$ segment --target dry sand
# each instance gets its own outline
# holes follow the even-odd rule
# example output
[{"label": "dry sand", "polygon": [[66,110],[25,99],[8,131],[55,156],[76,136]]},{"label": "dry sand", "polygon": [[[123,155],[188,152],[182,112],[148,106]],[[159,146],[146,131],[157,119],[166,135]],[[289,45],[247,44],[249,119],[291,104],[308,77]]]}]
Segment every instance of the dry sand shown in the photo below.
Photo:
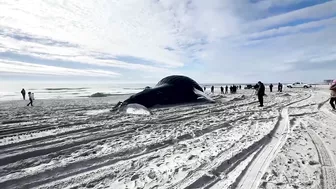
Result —
[{"label": "dry sand", "polygon": [[110,97],[72,100],[35,100],[35,107],[26,107],[24,101],[0,102],[0,188],[109,188],[113,189],[134,188],[239,188],[243,189],[258,188],[321,188],[328,189],[335,188],[336,130],[336,114],[330,110],[329,104],[325,102],[329,98],[328,89],[319,87],[312,89],[287,89],[282,93],[267,93],[265,100],[265,107],[260,108],[251,90],[240,90],[234,95],[215,95],[214,97],[218,102],[214,104],[197,104],[153,109],[153,115],[129,115],[108,112],[119,99]]}]

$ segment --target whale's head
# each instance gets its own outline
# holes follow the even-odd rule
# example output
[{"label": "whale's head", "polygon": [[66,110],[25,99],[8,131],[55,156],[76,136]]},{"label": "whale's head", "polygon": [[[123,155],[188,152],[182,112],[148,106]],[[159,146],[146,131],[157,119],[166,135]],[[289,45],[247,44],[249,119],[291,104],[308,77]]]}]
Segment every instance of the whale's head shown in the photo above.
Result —
[{"label": "whale's head", "polygon": [[168,93],[169,87],[156,87],[154,88],[146,88],[142,91],[138,93],[131,96],[123,102],[122,101],[122,106],[124,106],[130,104],[139,104],[149,108],[157,104],[160,104],[167,95]]},{"label": "whale's head", "polygon": [[133,104],[138,104],[144,107],[149,108],[157,104],[161,104],[160,103],[165,97],[164,92],[161,87],[157,88],[152,88],[146,87],[144,90],[131,96],[127,99],[122,102],[120,102],[112,109],[115,110],[124,110],[128,105]]}]

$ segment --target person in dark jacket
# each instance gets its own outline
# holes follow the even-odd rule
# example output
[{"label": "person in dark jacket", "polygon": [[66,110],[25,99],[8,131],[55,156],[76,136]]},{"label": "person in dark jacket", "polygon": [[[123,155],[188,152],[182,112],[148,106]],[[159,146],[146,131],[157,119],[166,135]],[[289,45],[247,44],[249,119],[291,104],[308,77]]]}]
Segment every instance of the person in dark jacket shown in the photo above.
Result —
[{"label": "person in dark jacket", "polygon": [[228,92],[228,86],[226,84],[225,89],[225,94],[229,93]]},{"label": "person in dark jacket", "polygon": [[271,84],[269,85],[270,91],[271,92],[272,92],[273,86],[273,84]]},{"label": "person in dark jacket", "polygon": [[23,100],[25,100],[25,98],[26,92],[24,88],[21,90],[22,97],[23,95]]},{"label": "person in dark jacket", "polygon": [[283,85],[279,82],[278,85],[278,92],[282,92]]},{"label": "person in dark jacket", "polygon": [[214,93],[214,86],[211,86],[211,93]]},{"label": "person in dark jacket", "polygon": [[29,92],[28,93],[29,100],[30,102],[26,105],[29,106],[29,105],[33,106],[33,103],[34,97],[33,93]]},{"label": "person in dark jacket", "polygon": [[224,94],[224,90],[223,86],[220,87],[221,91],[221,94]]},{"label": "person in dark jacket", "polygon": [[263,107],[263,97],[265,94],[265,88],[264,84],[260,81],[259,80],[258,85],[257,94],[259,103],[260,103],[259,107]]}]

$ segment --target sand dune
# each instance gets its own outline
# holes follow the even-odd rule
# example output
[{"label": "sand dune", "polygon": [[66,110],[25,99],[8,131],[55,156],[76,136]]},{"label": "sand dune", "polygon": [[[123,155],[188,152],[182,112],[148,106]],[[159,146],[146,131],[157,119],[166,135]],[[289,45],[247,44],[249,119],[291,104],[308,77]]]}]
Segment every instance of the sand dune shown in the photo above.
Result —
[{"label": "sand dune", "polygon": [[336,140],[336,114],[331,111],[327,103],[328,91],[321,88],[315,89],[287,89],[282,93],[268,93],[265,99],[265,107],[259,109],[257,101],[251,90],[241,90],[235,95],[215,95],[216,104],[196,104],[152,109],[153,115],[132,115],[108,112],[118,100],[112,97],[69,100],[37,100],[34,107],[25,107],[25,102],[17,101],[1,102],[0,111],[1,128],[0,137],[0,188],[149,188],[240,188],[244,189],[255,188],[331,188],[336,185],[335,176]]}]

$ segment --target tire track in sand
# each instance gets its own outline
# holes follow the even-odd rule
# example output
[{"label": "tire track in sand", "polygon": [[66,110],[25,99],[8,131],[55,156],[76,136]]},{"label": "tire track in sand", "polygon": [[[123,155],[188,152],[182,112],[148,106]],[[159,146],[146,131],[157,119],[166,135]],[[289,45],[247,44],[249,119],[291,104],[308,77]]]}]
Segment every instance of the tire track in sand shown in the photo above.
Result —
[{"label": "tire track in sand", "polygon": [[[175,143],[172,139],[168,139],[168,140],[146,146],[142,148],[133,149],[129,149],[126,151],[119,152],[118,154],[111,154],[81,161],[77,161],[68,165],[65,167],[57,167],[53,169],[48,170],[32,175],[28,175],[21,178],[18,178],[1,182],[0,183],[0,188],[10,188],[20,186],[29,187],[27,188],[35,187],[77,175],[99,169],[103,167],[108,166],[114,164],[118,162],[137,158],[144,155],[147,155],[160,149],[165,148]],[[233,120],[208,128],[204,128],[198,131],[195,131],[195,137],[200,137],[207,133],[220,129],[224,127],[229,127],[231,122],[237,121],[246,117],[244,115]],[[184,134],[184,135],[177,137],[176,141],[181,141],[193,138],[190,134]],[[13,159],[13,157],[9,158],[5,161],[10,161],[19,160],[23,157]],[[71,143],[71,145],[78,146],[77,144]],[[54,174],[56,176],[49,177]],[[143,126],[148,128],[148,125]],[[41,154],[41,151],[36,154]],[[59,146],[63,148],[66,146]],[[53,148],[48,150],[54,150]]]},{"label": "tire track in sand", "polygon": [[[45,183],[49,183],[55,181],[73,176],[76,176],[82,173],[85,173],[93,170],[97,170],[101,168],[116,163],[114,162],[123,161],[125,156],[124,157],[122,152],[119,156],[115,154],[110,154],[110,156],[98,157],[91,161],[85,161],[86,165],[80,164],[84,162],[77,162],[68,167],[63,166],[55,169],[49,172],[46,171],[25,177],[12,179],[0,184],[5,187],[8,186],[29,186],[33,187],[34,186],[38,186]],[[154,151],[165,147],[171,145],[170,141],[166,141],[169,143],[165,143],[152,146],[142,154],[141,151],[136,151],[139,153],[134,153],[125,152],[128,156],[132,154],[134,155],[126,158],[136,158],[140,155],[145,155],[149,153],[153,150]],[[204,132],[212,132],[213,130],[220,129],[222,125],[218,127],[211,128],[208,130],[204,130]],[[197,113],[200,114],[204,113],[206,115],[207,110],[205,109]],[[219,167],[217,171],[221,172],[223,169],[223,167]],[[90,141],[86,141],[82,143],[86,143],[90,143]],[[51,149],[51,151],[57,150],[59,149]],[[18,158],[17,160],[22,160],[22,158]],[[182,138],[178,140],[186,140]],[[82,142],[80,145],[74,145],[80,147]],[[204,134],[202,131],[200,135]],[[39,152],[37,155],[41,155]],[[174,120],[169,120],[170,122]],[[50,154],[50,152],[45,155]],[[32,155],[35,157],[35,154]],[[185,121],[184,119],[181,121]]]},{"label": "tire track in sand", "polygon": [[336,171],[335,162],[328,152],[327,148],[318,135],[313,130],[309,129],[308,128],[308,133],[312,140],[318,152],[318,155],[321,163],[322,169],[322,183],[323,189],[334,189],[336,185]]},{"label": "tire track in sand", "polygon": [[271,162],[282,147],[285,143],[290,132],[290,124],[288,110],[288,106],[307,100],[313,96],[310,94],[304,98],[290,103],[284,106],[282,110],[279,125],[275,129],[275,131],[271,139],[250,163],[242,173],[231,186],[231,188],[248,189],[257,188],[260,184],[261,179],[268,167]]},{"label": "tire track in sand", "polygon": [[[280,113],[281,107],[279,107],[279,113],[278,120],[274,127],[270,132],[260,139],[251,145],[229,159],[215,161],[218,163],[211,163],[213,164],[210,169],[205,173],[195,174],[187,176],[190,179],[184,179],[180,182],[172,186],[172,188],[210,188],[215,185],[221,182],[222,177],[226,177],[225,175],[229,174],[238,166],[251,156],[255,159],[255,154],[259,154],[261,150],[268,144],[275,132],[279,126],[281,119],[281,115]],[[308,96],[293,102],[288,102],[287,106],[307,99],[311,97],[309,94]],[[266,110],[266,106],[264,110]],[[239,178],[242,176],[238,176]]]}]

